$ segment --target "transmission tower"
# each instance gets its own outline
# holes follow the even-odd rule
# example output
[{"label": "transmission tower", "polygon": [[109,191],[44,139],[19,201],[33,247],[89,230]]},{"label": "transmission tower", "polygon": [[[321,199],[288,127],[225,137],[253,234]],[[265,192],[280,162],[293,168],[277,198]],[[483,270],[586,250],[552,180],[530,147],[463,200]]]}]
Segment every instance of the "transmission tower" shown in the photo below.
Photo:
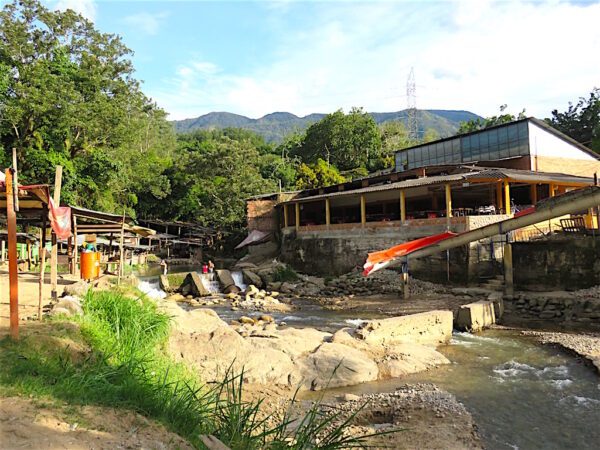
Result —
[{"label": "transmission tower", "polygon": [[412,67],[408,76],[407,85],[407,120],[408,136],[411,141],[415,142],[419,139],[418,130],[418,124],[416,102],[416,86],[414,73],[414,69]]}]

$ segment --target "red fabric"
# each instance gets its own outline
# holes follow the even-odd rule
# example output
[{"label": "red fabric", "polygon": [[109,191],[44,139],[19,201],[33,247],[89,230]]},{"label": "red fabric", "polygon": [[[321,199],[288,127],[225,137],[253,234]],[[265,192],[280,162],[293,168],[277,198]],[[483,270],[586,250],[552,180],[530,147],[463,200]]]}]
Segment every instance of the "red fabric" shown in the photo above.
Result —
[{"label": "red fabric", "polygon": [[534,211],[535,213],[535,206],[533,206],[531,207],[526,209],[518,212],[514,214],[515,219],[517,217],[518,217],[533,213]]},{"label": "red fabric", "polygon": [[71,234],[71,207],[56,207],[53,202],[52,198],[49,198],[49,217],[51,224],[52,229],[56,235],[60,239],[67,239]]},{"label": "red fabric", "polygon": [[431,245],[443,240],[456,236],[458,234],[447,231],[441,234],[430,236],[412,241],[384,250],[372,253],[369,254],[366,262],[364,265],[364,270],[363,274],[366,276],[372,271],[385,267],[391,261],[400,257],[405,256],[417,250]]}]

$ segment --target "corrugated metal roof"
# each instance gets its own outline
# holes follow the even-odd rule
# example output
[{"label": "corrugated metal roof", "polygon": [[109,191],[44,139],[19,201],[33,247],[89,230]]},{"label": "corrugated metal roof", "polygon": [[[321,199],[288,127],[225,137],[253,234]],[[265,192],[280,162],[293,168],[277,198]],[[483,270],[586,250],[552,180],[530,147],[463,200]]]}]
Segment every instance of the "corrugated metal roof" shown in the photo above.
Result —
[{"label": "corrugated metal roof", "polygon": [[586,184],[592,184],[594,178],[577,176],[573,175],[558,173],[536,172],[524,170],[499,168],[493,168],[474,173],[465,175],[466,180],[487,179],[511,179],[517,181],[535,182],[550,181],[563,183]]}]

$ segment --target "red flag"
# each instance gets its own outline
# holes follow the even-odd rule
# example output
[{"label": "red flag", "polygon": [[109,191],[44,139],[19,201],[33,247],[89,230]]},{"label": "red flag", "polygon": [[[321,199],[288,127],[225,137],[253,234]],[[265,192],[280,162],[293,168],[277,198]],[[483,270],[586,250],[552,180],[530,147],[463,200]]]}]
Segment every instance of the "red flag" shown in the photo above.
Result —
[{"label": "red flag", "polygon": [[71,234],[71,207],[58,207],[54,205],[52,198],[49,198],[49,217],[51,224],[52,229],[56,235],[60,239],[67,239]]}]

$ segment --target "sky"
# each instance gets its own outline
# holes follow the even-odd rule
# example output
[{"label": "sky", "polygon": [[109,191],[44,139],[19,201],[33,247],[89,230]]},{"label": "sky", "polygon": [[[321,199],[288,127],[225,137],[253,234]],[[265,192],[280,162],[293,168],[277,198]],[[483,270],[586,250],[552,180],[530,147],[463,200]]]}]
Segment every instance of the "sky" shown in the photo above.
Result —
[{"label": "sky", "polygon": [[306,1],[254,2],[47,0],[46,4],[53,9],[73,8],[91,20],[101,32],[121,34],[126,45],[135,52],[133,59],[137,78],[143,80],[142,91],[168,112],[170,119],[192,118],[213,111],[226,111],[256,118],[277,111],[287,111],[300,116],[316,112],[329,113],[341,108],[347,112],[354,105],[373,112],[399,111],[407,107],[407,78],[412,67],[416,77],[416,108],[467,110],[483,116],[497,115],[502,104],[515,115],[525,109],[527,114],[541,118],[548,117],[553,109],[566,110],[569,101],[588,96],[593,87],[600,87],[600,1],[428,1]]}]

